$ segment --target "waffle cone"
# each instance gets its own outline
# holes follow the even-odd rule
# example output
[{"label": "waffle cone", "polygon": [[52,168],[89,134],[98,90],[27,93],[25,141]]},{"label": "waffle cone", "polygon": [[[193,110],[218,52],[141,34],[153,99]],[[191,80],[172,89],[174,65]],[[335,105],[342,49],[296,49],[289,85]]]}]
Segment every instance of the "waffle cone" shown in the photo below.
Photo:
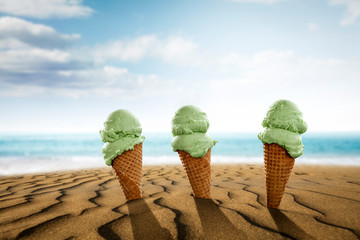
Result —
[{"label": "waffle cone", "polygon": [[142,143],[135,145],[133,150],[129,150],[124,152],[120,155],[113,159],[112,166],[115,172],[124,194],[128,202],[129,201],[134,199],[138,199],[142,197],[141,187],[142,165]]},{"label": "waffle cone", "polygon": [[263,144],[266,182],[267,202],[267,207],[272,208],[278,209],[287,183],[291,172],[294,165],[295,159],[291,157],[285,149],[277,144]]},{"label": "waffle cone", "polygon": [[211,160],[211,149],[209,149],[205,156],[198,158],[193,157],[188,153],[184,151],[178,150],[178,153],[188,177],[191,186],[195,197],[209,199],[210,197],[210,190],[211,168],[210,164]]}]

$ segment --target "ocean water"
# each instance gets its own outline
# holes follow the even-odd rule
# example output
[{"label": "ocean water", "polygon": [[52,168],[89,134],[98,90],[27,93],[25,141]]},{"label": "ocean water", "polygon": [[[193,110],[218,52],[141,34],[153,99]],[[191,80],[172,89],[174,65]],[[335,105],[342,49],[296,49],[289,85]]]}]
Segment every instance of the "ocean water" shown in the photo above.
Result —
[{"label": "ocean water", "polygon": [[[5,175],[75,169],[98,167],[106,167],[102,158],[101,150],[103,145],[98,134],[62,134],[52,135],[48,134],[44,135],[16,135],[2,134],[0,137],[0,175]],[[296,159],[296,164],[352,165],[360,166],[360,133],[307,133],[303,135],[304,155]],[[212,163],[263,163],[263,145],[258,139],[256,133],[241,133],[237,134],[213,133],[212,137],[219,141],[212,150]],[[181,164],[176,152],[173,152],[170,145],[172,137],[170,133],[147,133],[143,148],[143,165],[173,164]]]}]

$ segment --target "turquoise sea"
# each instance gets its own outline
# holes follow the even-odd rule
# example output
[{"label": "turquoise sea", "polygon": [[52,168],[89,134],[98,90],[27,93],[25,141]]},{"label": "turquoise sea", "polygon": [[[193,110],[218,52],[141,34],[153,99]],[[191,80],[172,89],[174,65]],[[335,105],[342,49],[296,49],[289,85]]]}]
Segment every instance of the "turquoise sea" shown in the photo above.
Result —
[{"label": "turquoise sea", "polygon": [[[102,157],[101,151],[103,144],[100,139],[99,134],[48,134],[38,135],[28,134],[24,135],[4,134],[0,134],[0,175],[18,174],[73,169],[97,167],[105,167]],[[304,152],[303,156],[296,159],[296,164],[353,165],[360,165],[360,133],[310,133],[303,134]],[[212,163],[263,163],[263,157],[262,143],[257,137],[257,133],[240,133],[236,134],[224,133],[214,133],[210,135],[215,139],[219,141],[212,150]],[[146,138],[143,147],[143,161],[145,165],[172,164],[180,164],[177,153],[173,152],[170,145],[172,137],[170,133],[143,133]]]}]

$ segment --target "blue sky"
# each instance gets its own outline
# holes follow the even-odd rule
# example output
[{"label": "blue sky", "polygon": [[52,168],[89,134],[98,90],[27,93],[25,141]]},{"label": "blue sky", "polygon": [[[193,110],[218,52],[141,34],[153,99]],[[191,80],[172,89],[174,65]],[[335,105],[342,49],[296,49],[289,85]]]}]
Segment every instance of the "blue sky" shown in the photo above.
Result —
[{"label": "blue sky", "polygon": [[97,132],[108,114],[112,111],[121,108],[128,109],[138,116],[145,132],[160,131],[170,131],[170,122],[174,113],[180,106],[188,104],[197,105],[207,113],[211,123],[210,130],[232,132],[261,130],[261,122],[269,106],[276,100],[285,98],[294,101],[302,111],[311,131],[360,131],[360,4],[360,0],[235,0],[185,1],[142,1],[18,0],[12,1],[0,0],[0,132]]}]

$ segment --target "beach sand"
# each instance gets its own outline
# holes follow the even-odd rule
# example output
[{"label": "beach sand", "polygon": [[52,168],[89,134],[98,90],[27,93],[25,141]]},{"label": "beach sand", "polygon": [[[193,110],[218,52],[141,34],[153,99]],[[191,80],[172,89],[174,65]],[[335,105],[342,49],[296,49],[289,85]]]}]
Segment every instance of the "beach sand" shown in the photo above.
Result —
[{"label": "beach sand", "polygon": [[143,199],[126,202],[119,184],[111,167],[98,169],[4,177],[0,177],[0,239],[26,238],[31,239],[202,239],[360,239],[360,167],[301,166],[295,164],[279,210],[266,209],[264,166],[256,165],[212,165],[211,200],[192,198],[189,182],[181,165],[163,166],[145,166],[143,170]]}]

